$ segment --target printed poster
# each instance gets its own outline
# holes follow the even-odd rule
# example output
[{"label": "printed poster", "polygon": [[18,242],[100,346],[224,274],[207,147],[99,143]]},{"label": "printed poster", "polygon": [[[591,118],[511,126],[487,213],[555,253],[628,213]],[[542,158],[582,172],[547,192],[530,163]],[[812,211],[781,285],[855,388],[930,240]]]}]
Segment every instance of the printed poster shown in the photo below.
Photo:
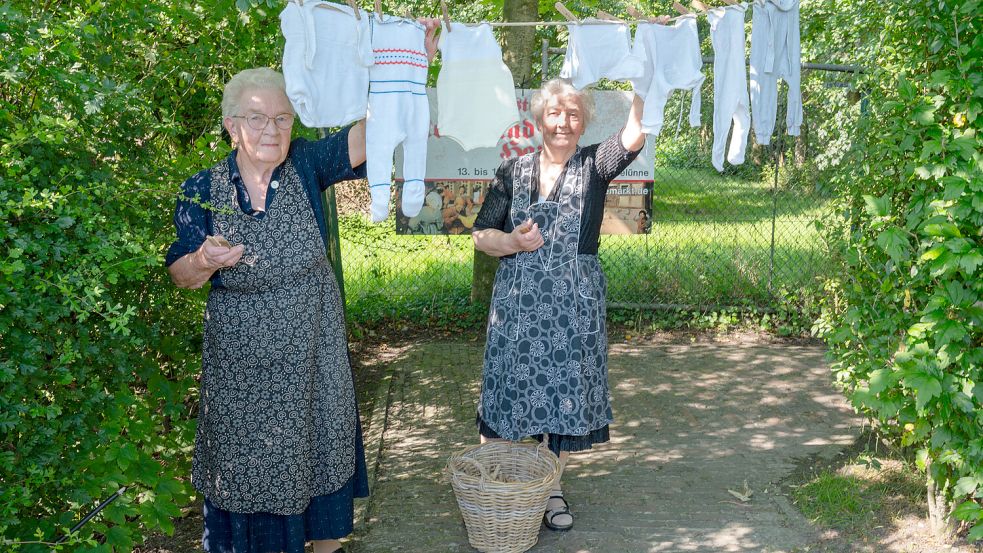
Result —
[{"label": "printed poster", "polygon": [[[504,160],[541,150],[542,137],[535,125],[529,107],[534,90],[516,89],[520,121],[504,131],[495,148],[481,148],[465,151],[453,138],[441,135],[436,125],[437,116],[436,91],[428,88],[431,119],[428,148],[424,206],[416,217],[407,218],[396,208],[396,229],[398,234],[469,234],[497,169]],[[601,228],[601,234],[640,234],[649,232],[654,177],[652,140],[648,138],[640,155],[611,184],[606,198],[604,216]],[[594,91],[595,116],[580,141],[581,146],[603,141],[624,127],[631,101],[631,93],[619,91]],[[395,159],[396,179],[396,206],[401,205],[402,177],[402,148],[397,148]]]}]

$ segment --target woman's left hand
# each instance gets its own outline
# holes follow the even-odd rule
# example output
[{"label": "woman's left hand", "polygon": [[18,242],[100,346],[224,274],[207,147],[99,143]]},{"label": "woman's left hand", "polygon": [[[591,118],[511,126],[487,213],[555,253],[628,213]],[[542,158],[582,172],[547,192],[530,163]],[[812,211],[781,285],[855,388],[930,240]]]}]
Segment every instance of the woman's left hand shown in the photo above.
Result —
[{"label": "woman's left hand", "polygon": [[425,44],[428,60],[432,62],[436,54],[438,42],[436,34],[438,28],[440,28],[440,20],[435,18],[425,18],[421,17],[416,20],[425,27]]}]

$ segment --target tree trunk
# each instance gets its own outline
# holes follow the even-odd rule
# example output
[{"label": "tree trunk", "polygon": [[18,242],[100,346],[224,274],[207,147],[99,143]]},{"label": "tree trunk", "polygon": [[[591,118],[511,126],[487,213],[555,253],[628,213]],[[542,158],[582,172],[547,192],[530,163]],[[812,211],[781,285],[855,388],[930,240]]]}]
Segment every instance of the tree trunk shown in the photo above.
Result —
[{"label": "tree trunk", "polygon": [[[956,530],[956,523],[950,515],[953,507],[952,503],[946,496],[945,490],[938,488],[933,479],[929,476],[927,480],[927,493],[928,513],[930,526],[936,538],[945,543],[949,543],[953,540]],[[932,472],[929,469],[928,474]]]},{"label": "tree trunk", "polygon": [[[503,32],[503,60],[510,70],[517,88],[531,88],[533,84],[532,64],[536,51],[536,45],[535,27],[531,26],[523,27],[504,27]],[[539,21],[538,0],[504,0],[503,9],[503,21],[509,22],[524,21]]]},{"label": "tree trunk", "polygon": [[[504,27],[503,32],[503,58],[512,73],[516,88],[529,88],[533,86],[533,62],[536,46],[535,27]],[[498,265],[498,259],[475,249],[474,255],[471,299],[473,303],[489,304],[496,270]],[[538,21],[538,0],[504,0],[503,13],[503,21]]]}]

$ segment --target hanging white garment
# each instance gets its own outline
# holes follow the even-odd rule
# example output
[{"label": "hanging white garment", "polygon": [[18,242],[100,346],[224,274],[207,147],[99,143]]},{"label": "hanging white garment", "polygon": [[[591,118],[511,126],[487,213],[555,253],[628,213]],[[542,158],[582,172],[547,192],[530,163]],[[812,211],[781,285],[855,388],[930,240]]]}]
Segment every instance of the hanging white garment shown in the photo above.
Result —
[{"label": "hanging white garment", "polygon": [[712,45],[714,50],[713,82],[714,94],[712,164],[719,171],[723,170],[724,154],[728,132],[731,132],[730,147],[727,153],[727,161],[735,166],[744,163],[748,136],[751,124],[747,74],[745,59],[745,33],[744,26],[746,7],[739,4],[731,6],[714,8],[708,11]]},{"label": "hanging white garment", "polygon": [[302,123],[309,127],[339,127],[363,118],[366,114],[369,68],[373,61],[369,36],[369,18],[365,12],[360,12],[361,20],[356,19],[353,10],[347,6],[315,0],[310,0],[301,5],[290,1],[280,14],[281,30],[285,38],[283,61],[283,73],[286,83],[286,94]]},{"label": "hanging white garment", "polygon": [[488,23],[475,26],[453,22],[450,31],[444,26],[438,44],[442,54],[442,67],[437,79],[437,128],[440,136],[452,138],[466,150],[482,147],[495,147],[504,132],[520,120],[512,74],[502,60],[502,51]]},{"label": "hanging white garment", "polygon": [[799,0],[755,0],[752,18],[752,32],[750,62],[750,98],[752,110],[752,120],[756,139],[759,144],[766,145],[770,144],[776,121],[778,93],[777,81],[780,77],[785,80],[788,86],[786,120],[787,134],[798,137],[803,119],[803,112],[801,96],[801,58]]},{"label": "hanging white garment", "polygon": [[[582,89],[604,78],[611,80],[626,80],[641,77],[644,70],[642,61],[632,54],[630,30],[626,24],[605,23],[601,24],[568,24],[569,39],[560,77],[569,79],[577,89]],[[589,19],[584,22],[595,22],[600,20]]]},{"label": "hanging white garment", "polygon": [[369,107],[366,122],[367,179],[369,183],[371,200],[370,210],[372,222],[377,223],[388,218],[394,151],[400,143],[403,148],[403,185],[401,211],[407,217],[415,217],[423,207],[430,114],[426,86],[429,62],[425,46],[425,33],[423,25],[413,20],[390,16],[371,14],[371,32],[374,63],[370,71]]},{"label": "hanging white garment", "polygon": [[663,127],[665,106],[673,90],[679,89],[691,91],[692,97],[689,118],[690,126],[695,127],[700,125],[701,102],[699,89],[706,77],[701,71],[702,63],[695,16],[685,16],[672,25],[641,23],[637,26],[632,54],[643,60],[643,75],[631,80],[635,93],[645,100],[642,121],[642,131],[656,138]]}]

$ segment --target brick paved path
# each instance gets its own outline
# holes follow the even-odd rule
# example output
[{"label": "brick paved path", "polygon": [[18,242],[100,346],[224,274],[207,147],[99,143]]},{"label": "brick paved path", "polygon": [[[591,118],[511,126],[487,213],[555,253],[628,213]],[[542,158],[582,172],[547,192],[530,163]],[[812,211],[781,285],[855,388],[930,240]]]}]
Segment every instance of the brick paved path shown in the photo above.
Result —
[{"label": "brick paved path", "polygon": [[[564,490],[576,517],[575,528],[566,534],[542,530],[535,552],[607,553],[656,552],[798,552],[817,542],[816,532],[780,492],[778,484],[810,455],[833,456],[857,438],[859,423],[834,389],[819,346],[710,344],[615,346],[611,347],[609,367],[616,421],[612,428],[612,441],[586,454],[573,455],[564,480]],[[356,535],[345,547],[350,553],[439,552],[472,551],[445,470],[447,456],[478,439],[473,425],[483,351],[481,343],[434,342],[381,353],[389,367],[366,433],[370,467],[374,466],[372,498],[360,504]],[[727,490],[741,491],[752,490],[750,502],[739,501]]]}]

